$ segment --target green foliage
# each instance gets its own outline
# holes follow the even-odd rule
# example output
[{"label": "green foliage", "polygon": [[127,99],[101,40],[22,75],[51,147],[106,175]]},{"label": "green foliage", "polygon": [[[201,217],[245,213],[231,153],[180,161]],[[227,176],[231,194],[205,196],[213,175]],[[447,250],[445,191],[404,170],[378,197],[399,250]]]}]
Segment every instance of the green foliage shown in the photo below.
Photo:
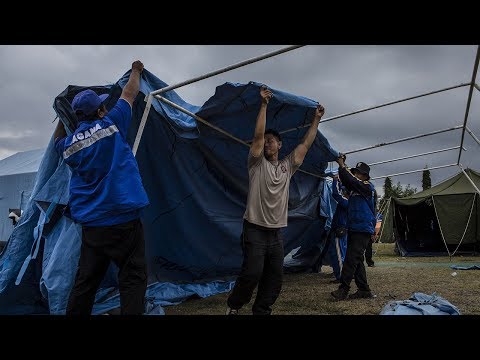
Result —
[{"label": "green foliage", "polygon": [[390,197],[399,198],[411,196],[417,192],[417,188],[412,188],[410,184],[407,184],[404,188],[399,181],[396,185],[392,185],[391,178],[387,177],[383,186],[384,192],[384,196],[380,200],[379,204],[379,208],[383,207],[385,201]]},{"label": "green foliage", "polygon": [[[428,170],[424,170],[422,174],[422,189],[425,190],[431,188],[431,178],[430,171]],[[425,166],[425,169],[427,169],[427,166]]]}]

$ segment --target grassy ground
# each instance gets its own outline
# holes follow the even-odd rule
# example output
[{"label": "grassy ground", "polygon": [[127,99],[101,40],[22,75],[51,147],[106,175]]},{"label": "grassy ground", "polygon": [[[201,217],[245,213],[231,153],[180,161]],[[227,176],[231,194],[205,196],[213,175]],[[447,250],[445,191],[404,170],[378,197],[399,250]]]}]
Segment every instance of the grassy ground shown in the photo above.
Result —
[{"label": "grassy ground", "polygon": [[[480,270],[452,270],[449,265],[469,265],[480,264],[480,257],[463,257],[455,256],[451,260],[447,257],[421,257],[407,258],[399,257],[394,254],[392,244],[375,244],[373,249],[378,251],[374,257],[375,267],[367,269],[367,276],[371,289],[377,296],[373,299],[367,299],[336,301],[331,297],[330,292],[336,289],[337,285],[328,283],[333,277],[331,268],[323,266],[321,273],[309,274],[286,274],[281,294],[274,306],[274,315],[374,315],[379,314],[383,307],[391,300],[406,300],[415,292],[421,292],[430,295],[435,292],[457,307],[463,315],[480,315]],[[224,293],[203,299],[192,299],[175,306],[165,307],[166,315],[220,315],[224,314],[228,294]],[[251,303],[242,309],[241,314],[251,315]],[[352,281],[352,292],[357,289]]]}]

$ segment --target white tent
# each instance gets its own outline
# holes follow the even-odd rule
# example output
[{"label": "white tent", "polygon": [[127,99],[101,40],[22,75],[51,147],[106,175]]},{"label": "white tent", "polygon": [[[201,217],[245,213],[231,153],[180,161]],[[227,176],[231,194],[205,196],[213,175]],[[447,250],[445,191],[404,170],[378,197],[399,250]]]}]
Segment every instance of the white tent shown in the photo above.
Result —
[{"label": "white tent", "polygon": [[12,221],[9,217],[10,209],[18,209],[22,210],[27,203],[34,185],[37,172],[44,153],[46,149],[37,149],[17,153],[0,161],[0,242],[7,241],[13,229]]}]

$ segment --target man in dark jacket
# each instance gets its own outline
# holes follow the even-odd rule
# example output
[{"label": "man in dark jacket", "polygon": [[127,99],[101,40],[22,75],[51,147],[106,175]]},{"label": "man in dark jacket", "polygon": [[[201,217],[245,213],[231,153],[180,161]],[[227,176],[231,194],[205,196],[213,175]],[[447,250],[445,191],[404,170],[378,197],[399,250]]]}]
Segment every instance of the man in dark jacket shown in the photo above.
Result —
[{"label": "man in dark jacket", "polygon": [[364,255],[367,245],[371,241],[371,237],[374,233],[376,223],[374,205],[374,198],[375,188],[369,181],[370,177],[369,174],[370,168],[366,163],[362,162],[357,163],[355,168],[349,169],[344,162],[346,156],[342,155],[336,160],[339,165],[339,176],[342,183],[350,193],[348,207],[348,237],[347,250],[344,264],[342,269],[339,288],[330,294],[337,300],[343,300],[347,298],[350,288],[350,284],[354,277],[358,289],[355,293],[350,295],[349,298],[372,298],[373,296],[367,281],[366,271],[364,264]]}]

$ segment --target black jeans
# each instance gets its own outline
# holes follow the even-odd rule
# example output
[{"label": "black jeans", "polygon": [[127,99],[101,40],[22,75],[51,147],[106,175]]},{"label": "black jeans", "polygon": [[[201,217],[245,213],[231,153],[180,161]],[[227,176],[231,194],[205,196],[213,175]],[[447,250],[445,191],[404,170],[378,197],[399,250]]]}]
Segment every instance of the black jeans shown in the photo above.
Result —
[{"label": "black jeans", "polygon": [[373,241],[372,243],[371,239],[367,245],[365,253],[365,260],[368,266],[369,265],[374,265],[374,262],[372,257],[373,255]]},{"label": "black jeans", "polygon": [[270,315],[272,311],[272,307],[279,295],[282,287],[284,251],[283,246],[283,242],[280,236],[280,229],[275,229],[267,228],[249,223],[244,219],[242,239],[242,247],[244,256],[241,271],[237,279],[234,287],[227,301],[227,305],[233,309],[239,309],[250,301],[257,284],[258,289],[256,298],[252,308],[253,315]]},{"label": "black jeans", "polygon": [[353,278],[354,278],[358,289],[362,291],[371,291],[367,282],[366,272],[364,264],[364,253],[367,246],[371,239],[371,234],[368,233],[348,231],[347,250],[341,274],[341,280],[340,288],[350,289],[350,284]]},{"label": "black jeans", "polygon": [[74,285],[70,294],[66,312],[67,315],[91,315],[96,293],[105,275],[111,260],[119,267],[118,275],[121,310],[121,314],[134,314],[139,315],[144,313],[145,295],[147,284],[147,278],[145,256],[145,248],[143,228],[140,218],[125,223],[111,226],[93,227],[82,227],[82,241],[80,257]]}]

